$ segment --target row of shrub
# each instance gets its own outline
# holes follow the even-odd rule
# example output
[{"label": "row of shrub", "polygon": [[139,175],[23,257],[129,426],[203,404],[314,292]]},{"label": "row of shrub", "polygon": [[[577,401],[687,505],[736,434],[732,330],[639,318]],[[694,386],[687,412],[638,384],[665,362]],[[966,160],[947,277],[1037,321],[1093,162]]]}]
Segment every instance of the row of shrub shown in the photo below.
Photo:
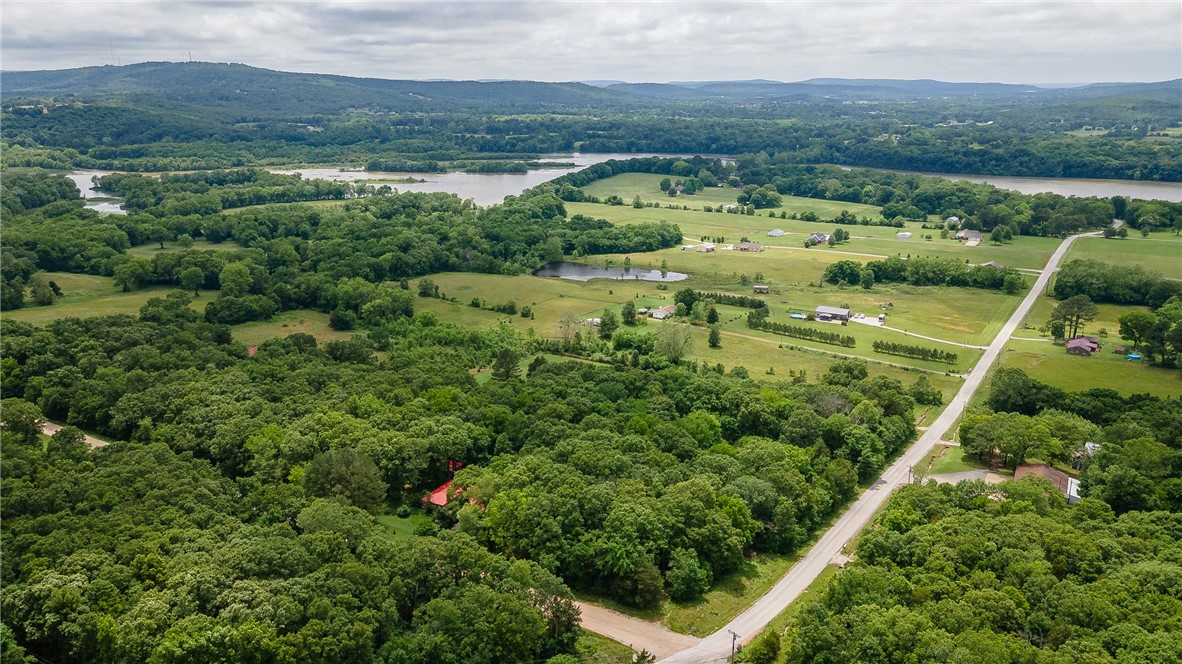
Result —
[{"label": "row of shrub", "polygon": [[874,341],[872,345],[874,351],[881,353],[907,357],[925,360],[929,360],[954,364],[958,362],[958,355],[955,353],[933,348],[909,345],[892,342]]},{"label": "row of shrub", "polygon": [[851,348],[856,346],[856,340],[853,336],[824,331],[812,328],[769,321],[765,316],[756,315],[760,312],[756,311],[748,314],[747,326],[751,328],[780,335]]}]

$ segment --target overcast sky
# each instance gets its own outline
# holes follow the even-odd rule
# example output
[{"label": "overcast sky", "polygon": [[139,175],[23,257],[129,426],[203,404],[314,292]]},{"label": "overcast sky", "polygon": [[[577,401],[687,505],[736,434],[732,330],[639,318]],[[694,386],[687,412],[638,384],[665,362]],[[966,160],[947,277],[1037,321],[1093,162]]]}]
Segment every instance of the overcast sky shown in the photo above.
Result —
[{"label": "overcast sky", "polygon": [[1182,2],[865,2],[672,3],[652,2],[416,3],[404,2],[3,2],[1,55],[3,69],[51,69],[157,60],[197,60],[242,63],[272,69],[388,78],[525,79],[551,81],[613,79],[629,81],[714,80],[760,78],[790,81],[817,77],[908,78],[1029,83],[1162,80],[1182,77]]}]

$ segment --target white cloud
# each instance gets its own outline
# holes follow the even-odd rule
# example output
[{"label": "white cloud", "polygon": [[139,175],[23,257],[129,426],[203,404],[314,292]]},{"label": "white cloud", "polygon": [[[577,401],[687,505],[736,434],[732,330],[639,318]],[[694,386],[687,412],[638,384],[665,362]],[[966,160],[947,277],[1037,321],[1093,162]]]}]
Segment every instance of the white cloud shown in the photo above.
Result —
[{"label": "white cloud", "polygon": [[643,81],[761,78],[796,80],[815,76],[921,78],[961,81],[1080,82],[1107,80],[1157,80],[1182,77],[1182,2],[769,2],[763,3],[557,2],[508,3],[310,2],[231,3],[227,2],[12,2],[5,0],[0,49],[4,69],[51,69],[103,64],[121,62],[194,59],[239,62],[273,69],[394,78],[515,78],[541,80],[608,78]]}]

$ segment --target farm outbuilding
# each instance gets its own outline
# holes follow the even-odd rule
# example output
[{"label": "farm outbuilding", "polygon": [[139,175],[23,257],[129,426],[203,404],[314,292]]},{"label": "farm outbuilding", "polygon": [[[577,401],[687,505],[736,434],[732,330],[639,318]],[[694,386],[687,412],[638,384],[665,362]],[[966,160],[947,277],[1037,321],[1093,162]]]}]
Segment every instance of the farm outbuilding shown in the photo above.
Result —
[{"label": "farm outbuilding", "polygon": [[773,229],[766,234],[770,237],[782,237],[787,233],[781,229]]},{"label": "farm outbuilding", "polygon": [[896,232],[896,238],[901,239],[909,239],[913,236],[911,232]]}]

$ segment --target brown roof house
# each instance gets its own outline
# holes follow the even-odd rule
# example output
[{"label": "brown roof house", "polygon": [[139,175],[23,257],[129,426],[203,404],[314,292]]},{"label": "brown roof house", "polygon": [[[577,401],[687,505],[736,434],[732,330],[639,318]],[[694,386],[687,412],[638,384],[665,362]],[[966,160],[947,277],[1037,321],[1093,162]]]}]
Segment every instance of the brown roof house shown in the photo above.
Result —
[{"label": "brown roof house", "polygon": [[747,241],[745,242],[740,242],[733,245],[734,250],[749,252],[759,252],[763,251],[764,247],[762,244],[754,242]]},{"label": "brown roof house", "polygon": [[981,232],[977,230],[966,229],[957,232],[952,238],[956,240],[979,241],[983,238]]},{"label": "brown roof house", "polygon": [[1086,336],[1078,336],[1066,342],[1066,350],[1068,354],[1072,354],[1084,356],[1089,356],[1094,353],[1099,351],[1101,347],[1098,338]]}]

